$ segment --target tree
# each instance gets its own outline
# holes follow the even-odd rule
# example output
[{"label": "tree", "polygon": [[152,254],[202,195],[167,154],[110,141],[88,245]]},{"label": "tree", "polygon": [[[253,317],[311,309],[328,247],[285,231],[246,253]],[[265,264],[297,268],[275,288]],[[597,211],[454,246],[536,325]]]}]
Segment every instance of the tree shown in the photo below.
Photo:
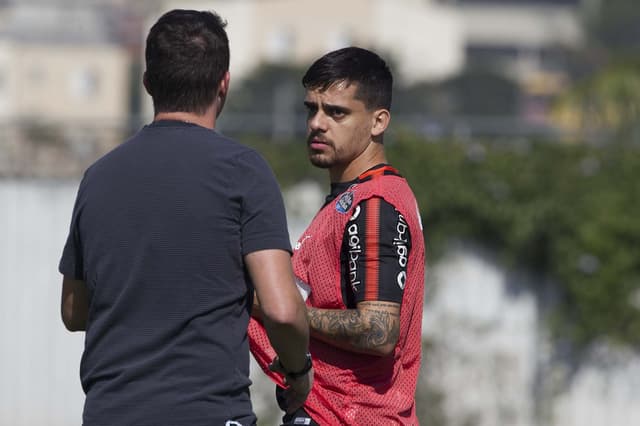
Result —
[{"label": "tree", "polygon": [[410,114],[421,113],[427,115],[442,116],[512,116],[518,113],[520,97],[519,86],[511,80],[493,71],[482,69],[469,69],[453,77],[438,83],[420,83],[404,88],[399,88],[394,96],[394,112],[401,114],[412,113]]},{"label": "tree", "polygon": [[627,55],[632,54],[637,55],[640,50],[640,14],[640,9],[636,0],[598,0],[589,2],[595,5],[587,10],[586,17],[587,40],[590,49],[597,48],[607,50],[613,55]]},{"label": "tree", "polygon": [[640,143],[640,58],[632,61],[624,61],[611,64],[580,82],[558,98],[554,109],[553,116],[557,123],[574,133],[577,138],[595,141],[604,141],[612,139],[623,142],[633,142]]},{"label": "tree", "polygon": [[247,78],[239,82],[232,82],[230,95],[220,120],[220,130],[232,136],[235,132],[261,134],[270,134],[272,139],[276,141],[289,138],[298,133],[304,133],[304,109],[302,101],[304,97],[304,90],[301,81],[304,71],[296,66],[281,64],[263,64],[252,72]]}]

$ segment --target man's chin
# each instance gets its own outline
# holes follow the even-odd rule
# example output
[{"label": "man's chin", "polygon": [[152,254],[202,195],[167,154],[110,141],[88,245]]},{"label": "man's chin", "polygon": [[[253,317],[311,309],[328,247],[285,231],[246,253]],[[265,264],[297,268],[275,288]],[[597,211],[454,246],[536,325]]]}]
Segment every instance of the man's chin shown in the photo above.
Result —
[{"label": "man's chin", "polygon": [[317,166],[315,167],[326,169],[331,167],[332,165],[331,161],[319,155],[314,155],[312,152],[309,156],[309,161],[310,161],[312,165]]}]

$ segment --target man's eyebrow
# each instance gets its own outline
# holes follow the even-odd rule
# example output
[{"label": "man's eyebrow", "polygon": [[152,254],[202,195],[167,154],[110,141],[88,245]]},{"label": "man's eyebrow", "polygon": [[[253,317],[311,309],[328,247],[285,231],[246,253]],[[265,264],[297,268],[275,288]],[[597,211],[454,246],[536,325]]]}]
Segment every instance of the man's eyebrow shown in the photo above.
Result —
[{"label": "man's eyebrow", "polygon": [[[322,108],[326,111],[335,111],[340,112],[347,113],[351,112],[351,109],[344,106],[327,103],[321,103]],[[318,103],[314,101],[306,100],[302,103],[308,108],[318,108]]]},{"label": "man's eyebrow", "polygon": [[351,109],[344,106],[331,104],[325,103],[322,104],[324,110],[330,110],[342,112],[351,112]]}]

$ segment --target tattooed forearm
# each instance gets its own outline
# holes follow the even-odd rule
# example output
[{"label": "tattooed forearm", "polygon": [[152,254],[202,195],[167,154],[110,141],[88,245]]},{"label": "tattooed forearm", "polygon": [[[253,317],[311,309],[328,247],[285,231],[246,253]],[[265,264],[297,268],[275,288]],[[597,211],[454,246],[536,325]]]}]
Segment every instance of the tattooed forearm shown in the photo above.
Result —
[{"label": "tattooed forearm", "polygon": [[399,304],[384,302],[364,302],[359,305],[358,309],[332,310],[309,308],[308,312],[312,336],[336,346],[360,352],[377,354],[388,353],[394,347],[399,335]]}]

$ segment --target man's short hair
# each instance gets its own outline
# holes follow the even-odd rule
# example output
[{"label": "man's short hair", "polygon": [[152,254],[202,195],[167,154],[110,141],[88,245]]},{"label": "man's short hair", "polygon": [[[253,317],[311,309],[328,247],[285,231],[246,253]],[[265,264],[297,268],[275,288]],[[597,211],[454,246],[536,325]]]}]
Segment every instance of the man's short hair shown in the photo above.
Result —
[{"label": "man's short hair", "polygon": [[187,10],[173,10],[160,17],[150,30],[146,42],[145,56],[146,62],[146,71],[145,75],[146,87],[153,99],[155,112],[190,112],[201,114],[212,104],[219,84],[228,70],[230,57],[228,38],[225,29],[226,23],[214,12]]},{"label": "man's short hair", "polygon": [[359,47],[348,47],[328,53],[314,62],[303,77],[302,84],[307,89],[318,89],[324,91],[335,83],[343,81],[357,84],[356,98],[363,101],[367,109],[384,108],[390,110],[392,99],[392,90],[393,80],[391,72],[385,61],[375,53]]}]

